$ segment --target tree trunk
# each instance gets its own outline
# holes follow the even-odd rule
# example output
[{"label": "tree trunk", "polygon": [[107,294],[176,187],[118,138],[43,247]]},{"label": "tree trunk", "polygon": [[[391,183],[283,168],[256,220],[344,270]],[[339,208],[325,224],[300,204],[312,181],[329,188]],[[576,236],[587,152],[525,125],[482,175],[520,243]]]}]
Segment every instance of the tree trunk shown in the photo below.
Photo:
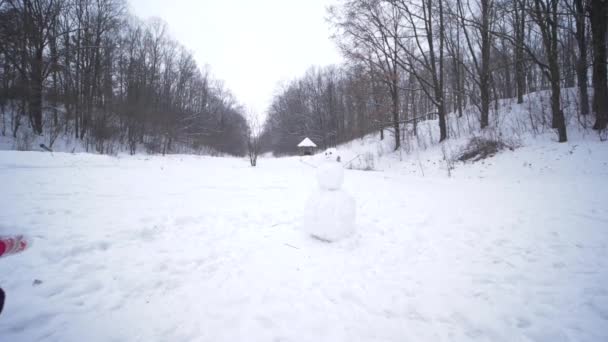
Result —
[{"label": "tree trunk", "polygon": [[512,76],[512,70],[510,64],[510,55],[509,55],[506,41],[503,38],[502,43],[503,52],[502,54],[502,58],[504,66],[504,75],[505,79],[504,84],[504,94],[505,98],[509,98],[509,99],[513,97]]},{"label": "tree trunk", "polygon": [[447,131],[446,118],[445,98],[444,85],[444,46],[445,32],[444,23],[443,0],[438,0],[439,20],[439,84],[437,89],[438,99],[439,104],[438,109],[440,132],[440,141],[447,139],[448,135]]},{"label": "tree trunk", "polygon": [[[395,49],[394,54],[392,61],[392,71],[391,90],[393,122],[393,127],[395,131],[394,135],[395,137],[395,146],[394,150],[397,151],[401,146],[399,118],[400,106],[399,83],[399,74],[397,70],[398,66],[396,62],[398,57],[397,54],[397,49]],[[395,41],[398,37],[394,37]],[[394,45],[395,46],[397,45],[396,41]]]},{"label": "tree trunk", "polygon": [[[459,52],[457,51],[459,58],[452,58],[453,63],[454,81],[453,79],[454,95],[454,105],[453,107],[459,118],[463,115],[462,91],[461,86],[462,82],[461,79],[464,75],[461,75],[461,57]],[[409,86],[413,89],[413,84]],[[458,47],[458,51],[460,50]]]},{"label": "tree trunk", "polygon": [[564,114],[561,108],[561,93],[560,85],[561,85],[558,42],[559,37],[558,32],[559,23],[558,19],[559,1],[555,0],[544,2],[546,0],[534,0],[534,4],[533,19],[539,28],[541,35],[545,53],[547,56],[547,65],[539,64],[543,72],[543,79],[548,80],[551,88],[552,128],[557,129],[558,133],[558,142],[567,142],[566,126]]},{"label": "tree trunk", "polygon": [[397,86],[397,81],[395,78],[391,87],[391,95],[392,109],[393,123],[395,142],[395,151],[399,149],[401,145],[399,126],[399,90]]},{"label": "tree trunk", "polygon": [[608,2],[601,0],[591,0],[591,6],[590,10],[591,18],[592,43],[593,47],[593,80],[594,94],[593,109],[596,115],[596,120],[593,129],[600,130],[606,129],[608,122],[608,88],[606,58],[606,18],[608,6]]},{"label": "tree trunk", "polygon": [[525,18],[525,0],[514,0],[515,26],[515,71],[517,91],[517,103],[519,104],[523,103],[523,95],[525,94],[526,86],[525,82],[526,78],[525,72],[524,51],[524,40]]},{"label": "tree trunk", "polygon": [[577,80],[579,90],[581,107],[580,108],[582,115],[587,115],[589,112],[589,104],[587,84],[588,83],[587,68],[587,57],[586,34],[585,23],[586,25],[585,9],[583,4],[583,0],[574,0],[574,4],[576,9],[575,22],[576,20],[576,36],[579,53],[576,66]]},{"label": "tree trunk", "polygon": [[481,43],[481,68],[479,77],[479,81],[481,102],[481,118],[480,122],[481,130],[488,126],[489,120],[490,92],[490,45],[491,43],[490,38],[489,25],[490,7],[489,0],[481,0],[481,25],[480,29]]},{"label": "tree trunk", "polygon": [[552,90],[552,127],[558,129],[558,142],[567,142],[566,126],[564,114],[561,105],[560,73],[558,55],[558,17],[557,13],[558,11],[557,0],[553,0],[552,7],[551,20],[547,23],[549,26],[547,32],[547,36],[551,41],[544,44],[548,47],[548,52],[550,81]]},{"label": "tree trunk", "polygon": [[[572,52],[574,48],[573,40],[570,33],[567,33],[565,40],[566,40],[565,45],[562,51],[563,57],[563,63],[562,63],[564,78],[564,86],[567,88],[571,88],[575,86],[575,74],[573,66]],[[568,20],[568,27],[571,28],[572,26],[570,17]]]},{"label": "tree trunk", "polygon": [[[558,142],[567,142],[567,137],[564,114],[561,108],[561,91],[559,81],[555,82],[552,79],[551,86],[552,90],[551,95],[551,102],[553,117],[553,125],[558,131]],[[552,78],[555,77],[559,80],[559,70],[556,70],[558,74],[552,74]]]},{"label": "tree trunk", "polygon": [[30,103],[29,110],[34,132],[39,135],[42,135],[43,131],[42,116],[42,96],[43,80],[42,73],[43,53],[42,49],[37,49],[32,65],[30,85],[31,90],[30,97]]},{"label": "tree trunk", "polygon": [[438,111],[439,122],[440,132],[440,142],[445,140],[446,138],[447,140],[447,128],[446,119],[445,106],[443,102],[443,100],[438,107],[437,105]]}]

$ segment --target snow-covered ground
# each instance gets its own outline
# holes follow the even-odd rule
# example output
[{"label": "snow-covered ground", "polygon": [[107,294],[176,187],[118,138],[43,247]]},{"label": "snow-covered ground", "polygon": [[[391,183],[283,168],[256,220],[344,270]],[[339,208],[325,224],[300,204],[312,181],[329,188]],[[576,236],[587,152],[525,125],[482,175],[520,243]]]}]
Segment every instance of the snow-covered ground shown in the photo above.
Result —
[{"label": "snow-covered ground", "polygon": [[505,152],[479,163],[457,165],[448,178],[445,166],[435,152],[413,154],[399,162],[396,155],[379,164],[378,171],[346,171],[344,188],[357,200],[357,231],[351,238],[332,244],[317,241],[298,230],[307,198],[317,187],[311,160],[262,158],[257,168],[251,168],[244,159],[185,156],[149,157],[0,151],[0,234],[25,233],[33,239],[33,246],[22,254],[0,259],[0,284],[8,294],[5,310],[0,317],[0,341],[535,341],[607,341],[608,333],[608,143],[581,141],[566,144],[542,143]]}]

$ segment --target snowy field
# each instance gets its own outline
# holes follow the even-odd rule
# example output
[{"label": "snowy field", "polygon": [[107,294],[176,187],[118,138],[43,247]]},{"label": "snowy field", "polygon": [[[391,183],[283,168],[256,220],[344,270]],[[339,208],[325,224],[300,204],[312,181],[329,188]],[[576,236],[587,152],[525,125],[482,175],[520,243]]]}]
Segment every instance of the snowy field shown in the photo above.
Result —
[{"label": "snowy field", "polygon": [[[33,239],[33,246],[22,254],[0,259],[0,284],[7,293],[7,304],[0,318],[0,341],[415,341],[608,341],[608,151],[606,143],[550,144],[503,152],[484,163],[457,165],[450,179],[438,161],[411,159],[369,172],[347,170],[344,187],[357,201],[357,231],[353,237],[331,244],[312,239],[298,230],[307,198],[315,187],[314,170],[298,158],[260,159],[258,168],[250,168],[244,159],[179,156],[157,157],[111,157],[99,155],[0,151],[0,234],[25,233]],[[426,176],[415,173],[423,162]]]}]

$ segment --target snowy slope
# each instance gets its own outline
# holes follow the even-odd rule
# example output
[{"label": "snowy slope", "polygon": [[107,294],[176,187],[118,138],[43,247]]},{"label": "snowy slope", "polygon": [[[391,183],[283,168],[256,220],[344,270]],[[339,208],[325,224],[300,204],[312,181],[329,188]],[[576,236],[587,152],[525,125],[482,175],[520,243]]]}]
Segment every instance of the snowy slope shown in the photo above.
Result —
[{"label": "snowy slope", "polygon": [[[463,117],[457,117],[455,113],[449,113],[447,119],[448,139],[439,144],[438,119],[419,121],[415,136],[413,125],[409,124],[401,131],[402,138],[401,149],[394,151],[394,138],[391,129],[386,129],[384,141],[377,132],[337,147],[348,168],[363,170],[370,169],[378,171],[391,170],[398,170],[422,176],[453,176],[459,174],[472,176],[476,175],[476,171],[462,173],[461,170],[470,168],[465,163],[454,161],[472,137],[481,137],[502,142],[516,150],[513,154],[508,149],[498,154],[514,155],[506,158],[507,161],[492,169],[493,161],[480,165],[480,178],[491,169],[495,170],[494,175],[502,177],[510,175],[512,168],[515,173],[525,162],[530,172],[535,172],[535,160],[540,159],[536,166],[545,168],[537,172],[544,173],[545,169],[560,168],[562,173],[569,169],[580,168],[568,157],[576,150],[586,151],[586,168],[593,166],[587,161],[596,160],[601,165],[606,153],[605,143],[608,139],[608,131],[600,133],[591,129],[595,118],[591,115],[584,117],[578,115],[577,93],[575,88],[562,89],[562,104],[568,127],[568,143],[558,144],[556,131],[551,129],[550,92],[541,91],[525,95],[523,104],[517,104],[515,99],[498,100],[498,111],[492,105],[489,128],[480,131],[478,113],[474,106],[465,108]],[[511,165],[511,158],[514,158],[517,165]],[[477,171],[479,165],[472,168]],[[451,170],[448,174],[448,165]]]},{"label": "snowy slope", "polygon": [[[458,165],[449,179],[434,149],[402,159],[393,154],[382,161],[383,172],[346,171],[344,188],[357,200],[357,232],[351,238],[330,245],[310,238],[299,230],[306,199],[316,186],[313,168],[298,158],[261,158],[258,168],[250,168],[244,159],[179,156],[155,157],[111,157],[99,155],[0,151],[0,233],[26,233],[35,240],[30,251],[0,260],[0,283],[9,297],[0,321],[0,341],[448,341],[608,341],[608,206],[608,146],[604,143],[553,144],[542,142],[502,153],[481,163]],[[418,158],[424,162],[425,175],[416,172]]]}]

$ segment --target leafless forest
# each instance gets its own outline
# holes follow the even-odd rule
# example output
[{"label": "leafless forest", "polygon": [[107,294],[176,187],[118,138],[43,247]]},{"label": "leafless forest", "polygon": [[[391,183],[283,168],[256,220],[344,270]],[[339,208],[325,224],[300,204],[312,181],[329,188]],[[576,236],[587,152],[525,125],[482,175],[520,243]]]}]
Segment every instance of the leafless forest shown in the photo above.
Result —
[{"label": "leafless forest", "polygon": [[565,88],[577,87],[579,95],[576,112],[591,122],[589,129],[606,130],[608,115],[608,89],[606,83],[606,16],[608,4],[600,0],[346,0],[329,10],[329,21],[335,32],[334,38],[347,60],[344,65],[310,69],[306,75],[288,84],[272,103],[262,139],[266,148],[283,153],[292,153],[297,140],[306,134],[323,146],[335,145],[380,129],[381,137],[388,133],[395,136],[395,150],[400,148],[404,123],[413,128],[410,134],[417,134],[416,124],[422,120],[435,119],[439,125],[440,141],[450,138],[445,118],[450,112],[461,117],[464,110],[474,111],[481,131],[490,125],[488,117],[500,99],[514,98],[518,103],[523,102],[525,94],[546,89],[550,95],[551,121],[546,124],[556,130],[558,142],[567,142],[567,119],[564,115],[561,91]]},{"label": "leafless forest", "polygon": [[0,0],[0,104],[2,134],[16,136],[21,129],[48,136],[50,147],[58,136],[68,136],[82,140],[89,150],[101,153],[111,153],[122,147],[134,154],[141,145],[150,153],[165,153],[186,147],[194,151],[209,147],[216,151],[242,155],[246,149],[246,137],[247,125],[237,101],[225,87],[197,65],[191,52],[168,35],[166,24],[159,20],[154,19],[143,22],[126,11],[126,2],[118,0]]},{"label": "leafless forest", "polygon": [[[445,123],[447,114],[462,115],[465,110],[475,110],[480,130],[491,125],[488,118],[498,99],[513,98],[522,103],[525,94],[541,90],[550,91],[551,123],[560,142],[567,141],[568,118],[564,115],[561,91],[575,86],[579,94],[577,113],[593,121],[590,129],[605,130],[608,122],[608,93],[606,59],[606,31],[608,2],[600,0],[345,0],[328,10],[328,23],[333,29],[335,41],[346,58],[344,65],[313,67],[304,75],[284,85],[272,100],[263,128],[256,124],[261,136],[255,140],[255,149],[283,154],[295,152],[297,142],[307,135],[325,148],[377,131],[395,136],[395,149],[400,149],[402,129],[406,123],[413,126],[412,134],[416,134],[416,122],[437,118],[441,141],[451,137]],[[198,66],[189,50],[169,36],[166,24],[159,20],[142,21],[127,12],[125,0],[0,0],[0,127],[2,135],[44,135],[50,148],[59,137],[81,140],[88,150],[100,153],[113,153],[121,148],[135,154],[141,148],[150,153],[197,152],[206,149],[243,156],[252,144],[251,129],[242,107],[231,93],[205,69]]]}]

